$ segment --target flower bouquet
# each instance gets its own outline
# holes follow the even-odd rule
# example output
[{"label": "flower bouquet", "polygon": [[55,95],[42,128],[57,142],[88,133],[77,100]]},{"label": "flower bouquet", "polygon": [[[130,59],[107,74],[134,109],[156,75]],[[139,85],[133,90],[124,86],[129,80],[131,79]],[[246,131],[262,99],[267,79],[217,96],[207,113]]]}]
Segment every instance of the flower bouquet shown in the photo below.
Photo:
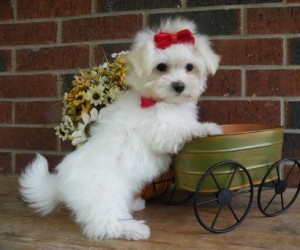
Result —
[{"label": "flower bouquet", "polygon": [[[59,125],[55,127],[56,135],[63,141],[70,140],[74,146],[79,147],[85,143],[90,136],[90,129],[97,120],[101,119],[101,110],[116,100],[120,94],[128,89],[128,86],[125,80],[127,71],[126,64],[126,56],[127,52],[121,51],[123,52],[111,54],[114,60],[112,63],[106,62],[91,69],[86,69],[82,70],[73,76],[72,87],[69,91],[64,94],[63,101],[62,121]],[[157,192],[160,193],[166,190],[172,182],[166,180],[170,180],[171,172],[167,172],[157,180],[159,183],[156,187]],[[146,200],[155,196],[155,193],[151,184],[148,184],[144,189],[140,195]]]},{"label": "flower bouquet", "polygon": [[89,129],[101,114],[100,110],[116,100],[119,95],[128,88],[125,79],[127,69],[125,65],[126,61],[126,52],[122,52],[117,54],[113,54],[114,61],[111,63],[106,62],[91,69],[80,70],[79,74],[74,75],[74,79],[72,82],[72,89],[64,94],[63,101],[64,103],[62,115],[63,115],[61,124],[55,127],[56,133],[57,136],[64,141],[66,140],[70,140],[74,146],[80,146],[89,138]]}]

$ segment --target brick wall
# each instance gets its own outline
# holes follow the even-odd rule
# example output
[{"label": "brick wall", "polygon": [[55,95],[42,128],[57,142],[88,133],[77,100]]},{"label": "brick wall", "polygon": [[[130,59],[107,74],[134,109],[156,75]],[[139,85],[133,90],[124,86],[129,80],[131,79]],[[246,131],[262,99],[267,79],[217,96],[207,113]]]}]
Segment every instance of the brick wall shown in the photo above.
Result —
[{"label": "brick wall", "polygon": [[85,68],[103,62],[104,52],[108,55],[115,51],[129,48],[133,35],[145,25],[158,23],[162,17],[179,15],[188,17],[196,21],[200,32],[210,36],[215,49],[222,57],[221,67],[217,74],[209,79],[209,89],[199,103],[201,107],[201,119],[221,123],[269,123],[280,124],[286,127],[284,150],[284,156],[300,157],[300,0],[235,0],[231,1],[215,0],[101,0],[0,0],[0,173],[19,173],[33,157],[34,153],[38,151],[47,156],[53,167],[64,154],[72,149],[70,144],[60,142],[56,137],[53,128],[61,119],[62,98],[64,83],[70,81],[70,76],[80,68]]}]

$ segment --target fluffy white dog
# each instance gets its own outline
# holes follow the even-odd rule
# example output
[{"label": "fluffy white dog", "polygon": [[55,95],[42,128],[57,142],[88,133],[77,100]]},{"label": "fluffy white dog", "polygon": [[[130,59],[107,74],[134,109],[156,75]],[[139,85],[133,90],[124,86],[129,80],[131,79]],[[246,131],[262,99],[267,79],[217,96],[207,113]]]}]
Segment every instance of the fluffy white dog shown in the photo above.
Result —
[{"label": "fluffy white dog", "polygon": [[57,167],[54,174],[48,173],[48,164],[45,158],[40,155],[30,164],[20,178],[21,193],[25,200],[42,215],[48,214],[62,203],[72,211],[75,219],[81,226],[85,235],[91,239],[116,238],[124,238],[130,240],[148,239],[151,230],[143,221],[133,220],[132,212],[142,210],[145,206],[145,202],[141,198],[135,199],[135,194],[141,190],[145,184],[150,182],[168,169],[171,159],[171,154],[175,154],[191,138],[223,133],[217,124],[211,123],[198,123],[197,118],[197,108],[196,103],[200,95],[206,88],[207,75],[216,73],[220,57],[213,52],[206,37],[197,34],[194,23],[183,19],[176,19],[164,21],[156,31],[148,29],[137,34],[136,38],[128,57],[128,66],[129,70],[127,81],[131,88],[120,96],[118,100],[104,110],[98,124],[94,127],[91,138],[81,147],[67,156]]}]

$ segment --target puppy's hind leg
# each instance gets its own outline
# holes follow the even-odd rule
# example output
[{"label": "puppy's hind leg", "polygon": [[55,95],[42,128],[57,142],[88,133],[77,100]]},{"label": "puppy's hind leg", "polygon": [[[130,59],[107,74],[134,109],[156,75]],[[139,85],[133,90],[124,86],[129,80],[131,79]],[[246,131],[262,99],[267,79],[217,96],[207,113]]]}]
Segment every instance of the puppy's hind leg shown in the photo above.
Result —
[{"label": "puppy's hind leg", "polygon": [[150,234],[150,230],[148,226],[144,224],[144,221],[134,220],[131,215],[126,200],[120,195],[114,196],[112,192],[107,192],[110,194],[104,193],[95,199],[95,197],[87,196],[82,196],[88,198],[84,200],[83,199],[72,201],[73,206],[70,206],[74,213],[76,221],[82,226],[84,234],[90,239],[109,239],[124,238],[130,240],[138,240],[147,239]]},{"label": "puppy's hind leg", "polygon": [[122,229],[122,238],[124,238],[128,240],[144,240],[149,238],[150,234],[150,228],[146,225],[144,221],[140,220],[136,220],[130,219],[132,220],[124,220],[120,221],[120,222]]},{"label": "puppy's hind leg", "polygon": [[145,200],[139,197],[137,198],[136,198],[132,201],[131,206],[130,208],[132,212],[135,212],[140,211],[144,209],[145,209]]}]

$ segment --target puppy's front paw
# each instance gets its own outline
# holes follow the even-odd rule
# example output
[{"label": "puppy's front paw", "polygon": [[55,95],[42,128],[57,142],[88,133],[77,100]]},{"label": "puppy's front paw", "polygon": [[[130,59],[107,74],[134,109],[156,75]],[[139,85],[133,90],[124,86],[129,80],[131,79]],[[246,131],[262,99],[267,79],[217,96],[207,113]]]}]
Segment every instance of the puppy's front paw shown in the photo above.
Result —
[{"label": "puppy's front paw", "polygon": [[199,127],[196,136],[203,137],[211,135],[219,135],[223,134],[223,132],[220,126],[215,123],[201,123]]},{"label": "puppy's front paw", "polygon": [[219,125],[215,123],[208,123],[207,126],[208,124],[208,128],[209,134],[207,135],[222,135],[223,133],[223,131]]}]

